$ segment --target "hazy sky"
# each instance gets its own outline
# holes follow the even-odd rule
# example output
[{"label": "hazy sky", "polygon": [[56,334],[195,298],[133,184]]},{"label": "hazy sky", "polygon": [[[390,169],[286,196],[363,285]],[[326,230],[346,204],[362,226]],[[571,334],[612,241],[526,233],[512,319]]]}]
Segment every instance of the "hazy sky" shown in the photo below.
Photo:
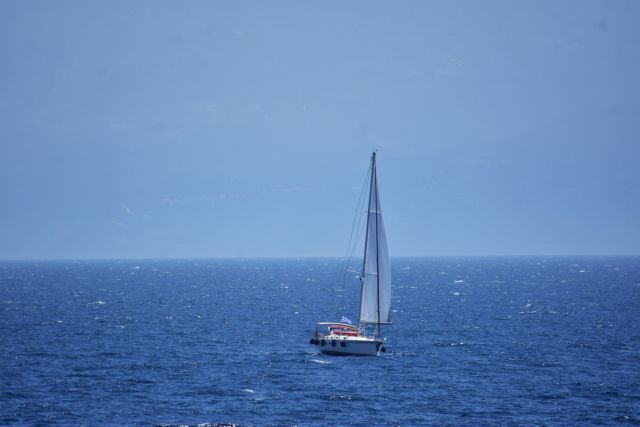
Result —
[{"label": "hazy sky", "polygon": [[0,259],[67,258],[343,255],[371,150],[379,149],[380,190],[391,255],[640,254],[640,2],[636,1],[238,1],[4,1],[0,2]]}]

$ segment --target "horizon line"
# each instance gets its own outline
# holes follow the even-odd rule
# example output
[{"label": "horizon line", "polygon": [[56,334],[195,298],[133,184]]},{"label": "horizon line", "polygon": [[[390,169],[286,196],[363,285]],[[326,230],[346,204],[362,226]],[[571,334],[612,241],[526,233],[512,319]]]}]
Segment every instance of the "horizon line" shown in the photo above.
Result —
[{"label": "horizon line", "polygon": [[[110,257],[64,258],[12,258],[0,259],[0,263],[11,262],[62,262],[66,261],[70,262],[81,261],[167,261],[190,260],[294,260],[317,259],[332,259],[344,261],[345,257],[334,255],[312,255],[310,256],[204,256],[150,257]],[[607,258],[640,257],[640,253],[621,253],[617,254],[486,254],[482,255],[474,254],[433,254],[411,255],[400,255],[390,256],[391,260],[395,259],[412,258]],[[355,257],[352,259],[358,259],[362,257]]]}]

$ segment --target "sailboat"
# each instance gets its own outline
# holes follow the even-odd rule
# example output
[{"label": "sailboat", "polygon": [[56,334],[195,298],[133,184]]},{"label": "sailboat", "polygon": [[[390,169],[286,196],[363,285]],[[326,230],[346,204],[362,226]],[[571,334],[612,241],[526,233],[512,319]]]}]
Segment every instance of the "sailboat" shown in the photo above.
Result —
[{"label": "sailboat", "polygon": [[[391,282],[390,265],[385,230],[382,218],[378,188],[376,162],[376,152],[372,152],[371,161],[371,171],[369,187],[369,196],[362,273],[360,277],[361,284],[359,313],[357,325],[352,324],[343,317],[342,322],[318,322],[315,333],[310,340],[310,344],[318,346],[322,353],[340,355],[370,355],[375,356],[386,351],[386,339],[381,336],[380,325],[390,324],[391,304]],[[367,327],[374,327],[373,333],[368,331]],[[321,332],[324,327],[325,331]]]}]

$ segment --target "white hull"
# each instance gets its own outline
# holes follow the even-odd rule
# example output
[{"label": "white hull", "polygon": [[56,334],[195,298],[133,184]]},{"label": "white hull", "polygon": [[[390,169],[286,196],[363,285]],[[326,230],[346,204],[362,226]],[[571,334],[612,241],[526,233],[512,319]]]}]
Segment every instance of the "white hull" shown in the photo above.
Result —
[{"label": "white hull", "polygon": [[363,355],[376,356],[386,351],[384,340],[361,336],[357,337],[326,335],[315,338],[318,344],[315,344],[322,353],[334,355]]}]

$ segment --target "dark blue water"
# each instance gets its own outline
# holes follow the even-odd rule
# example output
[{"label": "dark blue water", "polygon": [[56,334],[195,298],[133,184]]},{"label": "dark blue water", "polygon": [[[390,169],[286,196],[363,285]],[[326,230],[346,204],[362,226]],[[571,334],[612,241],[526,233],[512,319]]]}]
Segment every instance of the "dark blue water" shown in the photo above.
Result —
[{"label": "dark blue water", "polygon": [[335,357],[323,355],[307,343],[316,321],[339,319],[343,314],[356,317],[358,285],[354,279],[342,294],[340,260],[233,260],[58,262],[0,262],[0,424],[121,425],[235,423],[243,425],[580,425],[640,423],[640,257],[630,258],[402,258],[393,260],[393,293],[394,325],[386,329],[388,353],[380,357]]}]

